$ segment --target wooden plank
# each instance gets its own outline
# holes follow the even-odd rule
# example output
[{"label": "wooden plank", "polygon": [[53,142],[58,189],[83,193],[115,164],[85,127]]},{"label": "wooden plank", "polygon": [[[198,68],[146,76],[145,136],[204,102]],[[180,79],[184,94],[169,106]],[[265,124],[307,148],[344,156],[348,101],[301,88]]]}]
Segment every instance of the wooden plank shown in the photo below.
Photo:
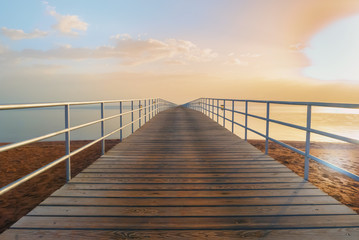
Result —
[{"label": "wooden plank", "polygon": [[296,206],[233,206],[229,207],[225,206],[215,206],[205,207],[201,206],[189,207],[166,207],[162,206],[144,207],[125,207],[109,206],[105,207],[101,206],[39,206],[26,215],[29,216],[81,216],[119,216],[123,217],[128,216],[154,216],[175,217],[180,216],[184,217],[193,216],[254,216],[271,216],[280,214],[281,216],[288,215],[329,215],[356,215],[355,212],[343,205],[322,205],[318,206],[308,205],[298,205]]},{"label": "wooden plank", "polygon": [[234,164],[214,163],[204,164],[200,162],[194,163],[182,162],[176,163],[168,163],[156,164],[152,164],[148,162],[138,163],[139,162],[128,164],[124,164],[112,163],[114,164],[106,163],[96,163],[91,165],[87,169],[109,168],[130,169],[144,169],[148,168],[149,169],[166,168],[171,169],[173,168],[190,169],[194,168],[199,169],[213,168],[220,169],[225,168],[223,169],[232,168],[238,169],[243,168],[286,168],[284,165],[274,163],[268,164],[252,164],[254,163],[248,164]]},{"label": "wooden plank", "polygon": [[175,184],[165,183],[167,184],[149,183],[143,184],[111,183],[106,184],[100,183],[85,183],[81,184],[77,183],[70,183],[65,185],[62,189],[77,190],[88,190],[86,189],[97,190],[105,189],[109,190],[113,189],[118,190],[122,189],[124,190],[128,189],[135,190],[149,189],[166,190],[190,190],[188,189],[197,190],[210,190],[214,189],[216,190],[223,189],[240,190],[263,189],[269,190],[272,189],[317,189],[312,184],[308,183],[276,183],[240,184],[205,184],[201,183],[197,184],[192,183],[186,184]]},{"label": "wooden plank", "polygon": [[74,190],[60,189],[53,193],[52,196],[75,196],[98,197],[159,197],[204,197],[258,197],[293,196],[325,196],[326,194],[321,191],[317,189],[288,189],[266,190],[258,189],[254,191],[252,190],[232,190],[226,191],[222,189],[220,190],[207,190],[201,191],[197,190],[193,191],[176,190],[172,191],[166,190],[154,190],[150,189],[134,190],[121,190],[117,191],[113,190]]},{"label": "wooden plank", "polygon": [[215,178],[211,177],[211,178],[206,177],[202,178],[177,178],[155,177],[151,177],[153,178],[147,177],[136,178],[126,177],[128,178],[120,177],[115,178],[113,177],[103,177],[99,178],[93,177],[85,177],[77,176],[71,180],[71,183],[77,183],[75,182],[82,183],[185,183],[183,184],[190,183],[255,183],[253,184],[260,183],[265,183],[269,182],[274,183],[284,183],[289,182],[300,183],[304,181],[299,178],[295,176],[289,177],[263,177],[259,178],[255,177],[243,177],[223,178],[219,177]]},{"label": "wooden plank", "polygon": [[40,205],[61,205],[66,206],[71,205],[87,206],[85,205],[100,206],[274,206],[278,206],[283,205],[287,206],[294,205],[340,205],[340,203],[334,199],[328,196],[293,196],[289,198],[285,196],[283,197],[261,198],[256,197],[240,198],[200,198],[202,197],[194,198],[122,198],[90,197],[57,197],[51,196],[41,203]]},{"label": "wooden plank", "polygon": [[328,240],[337,240],[341,239],[350,240],[355,240],[359,239],[359,228],[326,228],[324,229],[294,229],[272,230],[202,230],[135,230],[131,231],[121,230],[65,230],[44,230],[38,229],[34,230],[24,229],[12,229],[4,233],[0,238],[1,239],[17,239],[22,240],[45,239],[54,239],[55,235],[57,240],[80,239],[167,239],[176,240],[191,239],[202,240],[212,239],[221,240],[244,239],[255,239],[278,240],[301,240],[305,239]]},{"label": "wooden plank", "polygon": [[271,171],[273,172],[255,173],[245,173],[247,172],[241,173],[188,173],[190,174],[184,173],[148,173],[144,174],[132,173],[95,173],[81,172],[76,176],[83,177],[99,177],[97,178],[106,177],[129,177],[133,178],[142,177],[156,177],[175,178],[179,178],[183,177],[188,178],[199,178],[203,177],[208,178],[222,178],[245,177],[259,177],[257,178],[264,177],[297,177],[297,175],[290,171],[282,173],[283,172],[279,172]]},{"label": "wooden plank", "polygon": [[61,229],[65,228],[68,229],[120,229],[174,229],[208,229],[212,230],[219,229],[272,229],[295,228],[300,228],[349,227],[359,227],[358,215],[342,215],[318,216],[279,216],[258,217],[254,216],[242,217],[238,216],[228,217],[173,217],[153,216],[149,217],[145,216],[127,217],[93,217],[89,216],[83,217],[68,217],[46,216],[25,216],[11,227],[16,228]]},{"label": "wooden plank", "polygon": [[125,174],[129,174],[133,173],[140,174],[144,173],[145,174],[174,174],[172,173],[180,174],[185,173],[186,175],[194,173],[194,174],[199,173],[224,173],[228,174],[237,173],[269,173],[267,172],[274,173],[292,173],[292,171],[287,168],[229,168],[194,168],[190,169],[186,168],[185,169],[181,168],[170,168],[153,168],[152,169],[146,168],[130,168],[125,169],[121,168],[88,168],[81,172],[84,173],[108,173]]}]

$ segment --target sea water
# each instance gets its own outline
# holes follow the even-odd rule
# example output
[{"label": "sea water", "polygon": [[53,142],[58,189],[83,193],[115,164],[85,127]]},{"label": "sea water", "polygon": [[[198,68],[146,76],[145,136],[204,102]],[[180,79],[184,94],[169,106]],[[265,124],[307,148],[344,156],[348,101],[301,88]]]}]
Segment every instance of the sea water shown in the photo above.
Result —
[{"label": "sea water", "polygon": [[[50,108],[32,109],[4,110],[0,111],[0,142],[18,142],[61,130],[65,129],[65,111],[64,107],[48,107]],[[101,119],[101,109],[99,105],[95,106],[71,106],[70,111],[70,126],[73,127],[82,124]],[[101,136],[101,123],[96,123],[96,124],[76,130],[71,131],[71,140],[90,140],[98,138]],[[105,135],[115,130],[120,127],[120,116],[105,122]],[[120,106],[105,106],[104,117],[112,116],[120,113]],[[131,122],[131,112],[122,116],[122,124],[125,125]],[[61,134],[59,135],[45,140],[47,141],[61,141],[65,139],[65,134]],[[122,133],[124,137],[128,136],[132,131],[131,125],[123,129]],[[120,139],[120,132],[118,132],[109,137],[109,139]],[[131,107],[128,104],[123,106],[122,111],[125,112],[131,111]],[[133,119],[137,120],[139,116],[138,111],[133,113]],[[145,122],[144,109],[141,111],[142,117],[142,124]],[[134,130],[138,129],[139,125],[138,120],[134,124]],[[134,109],[138,109],[138,106],[134,106]],[[147,115],[146,120],[150,119]],[[148,109],[146,109],[148,114]]]},{"label": "sea water", "polygon": [[[4,110],[0,111],[0,142],[16,142],[40,136],[46,134],[64,129],[65,115],[64,107],[51,107],[53,108],[9,110]],[[355,109],[345,109],[321,107],[313,107],[312,115],[311,128],[355,139],[359,139],[359,111]],[[278,105],[272,104],[270,110],[270,118],[298,125],[305,127],[307,123],[306,118],[306,106],[292,106]],[[70,113],[70,125],[74,126],[96,120],[100,119],[101,113],[100,105],[92,105],[90,106],[72,106]],[[299,130],[273,123],[269,123],[269,136],[279,140],[305,141],[306,131]],[[87,140],[99,138],[101,134],[101,125],[98,123],[91,126],[87,127],[71,132],[71,140]],[[266,132],[266,122],[252,117],[248,117],[248,126],[263,134]],[[265,104],[250,104],[248,110],[250,114],[266,117],[266,108]],[[120,117],[105,122],[105,134],[117,129],[120,125]],[[105,106],[105,117],[111,116],[120,113],[119,106],[114,104],[109,106]],[[340,141],[315,134],[311,134],[311,141],[334,142],[340,142]],[[244,136],[244,130],[241,126],[234,125],[234,133],[243,138]],[[243,115],[236,113],[233,117],[236,122],[244,125],[245,119]],[[122,119],[123,125],[127,124],[131,122],[131,114],[125,114]],[[248,139],[263,139],[262,137],[252,132],[248,131]],[[128,136],[132,132],[131,125],[123,129],[123,137]],[[218,109],[218,122],[223,126],[223,111]],[[64,140],[64,134],[60,135],[46,140],[50,141],[58,141]],[[234,110],[244,112],[244,105],[236,104]],[[123,113],[132,110],[128,103],[123,106]],[[232,131],[232,125],[230,121],[225,121],[225,127]],[[121,137],[119,132],[111,136],[110,139],[117,139]],[[226,111],[226,118],[232,119],[232,112]],[[139,112],[135,112],[133,117],[136,121],[139,116]],[[138,121],[134,123],[134,130],[138,129],[139,126]],[[215,113],[213,120],[217,121],[216,108],[213,109]],[[142,124],[144,121],[144,109],[142,109]],[[136,104],[133,109],[139,109]],[[231,110],[231,105],[225,107]]]},{"label": "sea water", "polygon": [[[342,136],[359,140],[359,109],[351,109],[324,107],[312,107],[311,122],[311,128],[314,129]],[[307,106],[291,106],[275,104],[270,104],[269,116],[271,119],[305,127],[307,126]],[[269,125],[269,136],[277,140],[296,141],[305,141],[306,137],[306,132],[302,130],[297,129],[270,122]],[[247,117],[247,126],[265,135],[266,133],[266,121],[252,117]],[[248,113],[254,115],[266,118],[266,104],[254,103],[249,103],[248,108]],[[236,113],[232,115],[232,111],[226,111],[225,116],[228,119],[234,118],[234,121],[239,123],[245,126],[245,116],[242,114]],[[342,142],[339,140],[312,133],[311,136],[311,141],[324,142]],[[245,132],[244,128],[234,124],[234,133],[243,138]],[[247,132],[249,139],[264,139],[261,136],[250,131]],[[244,104],[239,103],[234,106],[235,111],[245,112]],[[223,126],[223,117],[224,111],[218,109],[218,122]],[[225,127],[230,130],[232,130],[232,123],[227,120],[225,123]],[[217,121],[217,111],[214,107],[214,121]],[[228,109],[232,109],[231,105],[225,107]],[[212,114],[210,116],[212,119]]]}]

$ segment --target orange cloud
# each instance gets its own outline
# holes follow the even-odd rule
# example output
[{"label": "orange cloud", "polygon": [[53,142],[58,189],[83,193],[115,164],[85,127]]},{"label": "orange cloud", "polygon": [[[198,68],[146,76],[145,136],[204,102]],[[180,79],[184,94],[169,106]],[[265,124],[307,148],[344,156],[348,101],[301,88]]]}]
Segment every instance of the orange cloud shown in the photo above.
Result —
[{"label": "orange cloud", "polygon": [[69,45],[67,45],[45,51],[32,49],[27,49],[20,51],[12,51],[6,52],[6,57],[10,59],[26,58],[35,59],[64,59],[75,60],[98,59],[108,59],[110,58],[117,59],[124,65],[135,65],[162,60],[166,61],[170,60],[177,63],[194,62],[205,62],[211,60],[217,56],[211,49],[204,49],[200,48],[192,42],[178,39],[168,39],[164,41],[153,39],[147,39],[143,40],[139,39],[134,39],[127,35],[119,35],[112,38],[114,45],[101,46],[93,49],[89,48],[73,48]]}]

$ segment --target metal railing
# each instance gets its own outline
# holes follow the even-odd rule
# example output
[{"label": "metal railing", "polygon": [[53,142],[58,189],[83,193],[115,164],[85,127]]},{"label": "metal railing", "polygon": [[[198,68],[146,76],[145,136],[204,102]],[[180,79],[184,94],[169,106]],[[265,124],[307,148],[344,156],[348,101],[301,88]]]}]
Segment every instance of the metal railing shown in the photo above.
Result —
[{"label": "metal railing", "polygon": [[[120,131],[120,141],[123,137],[123,129],[127,127],[131,126],[131,133],[134,133],[134,125],[137,121],[139,128],[161,111],[162,111],[174,106],[174,104],[165,100],[158,98],[151,98],[149,99],[112,100],[104,101],[72,102],[52,103],[30,104],[0,105],[0,110],[28,109],[33,108],[38,109],[52,107],[64,107],[64,122],[65,128],[61,130],[23,141],[5,145],[0,147],[0,153],[9,150],[40,141],[62,134],[65,134],[65,138],[66,154],[29,174],[1,188],[0,189],[0,195],[14,188],[24,182],[36,176],[54,166],[66,160],[66,180],[71,181],[71,157],[99,142],[101,142],[101,153],[105,154],[105,139],[114,134]],[[71,127],[70,124],[70,109],[72,106],[85,105],[95,105],[100,104],[100,119],[75,126]],[[75,130],[93,125],[100,123],[100,128],[101,136],[93,141],[71,152],[70,147],[70,133]],[[105,117],[105,104],[113,104],[118,102],[120,113],[111,116]],[[119,117],[120,122],[119,127],[107,134],[105,134],[105,122]],[[128,115],[129,113],[131,117],[131,121],[123,126],[123,116]],[[124,111],[124,103],[130,103],[131,107],[129,111]],[[137,119],[134,119],[134,115],[137,111],[138,115]],[[134,103],[138,104],[136,110],[134,107]]]},{"label": "metal railing", "polygon": [[[304,170],[304,179],[308,181],[309,171],[309,158],[347,176],[359,182],[359,176],[331,163],[310,154],[310,149],[311,135],[312,133],[349,143],[355,144],[359,144],[359,140],[338,135],[311,128],[312,118],[312,107],[327,107],[357,109],[359,109],[359,104],[324,103],[318,102],[300,102],[278,101],[247,100],[231,99],[209,98],[199,98],[184,105],[184,106],[201,112],[219,123],[220,117],[223,121],[222,125],[225,127],[226,121],[231,122],[231,131],[234,132],[234,127],[238,126],[244,129],[244,138],[247,142],[248,135],[248,131],[252,132],[264,138],[265,138],[265,154],[268,154],[268,142],[269,140],[289,149],[305,157]],[[306,132],[305,147],[305,151],[300,150],[283,142],[269,136],[269,123],[273,123],[292,128],[304,131]],[[303,126],[273,119],[270,118],[270,110],[272,104],[306,106],[306,127]],[[256,103],[265,104],[266,108],[266,117],[259,116],[248,112],[248,103]],[[266,125],[264,134],[252,128],[248,127],[248,117],[250,117],[265,121]],[[244,103],[244,112],[236,110],[235,105],[238,102]],[[235,119],[235,114],[238,114],[244,117],[244,124],[238,123]],[[231,117],[226,117],[226,112],[230,113]]]}]

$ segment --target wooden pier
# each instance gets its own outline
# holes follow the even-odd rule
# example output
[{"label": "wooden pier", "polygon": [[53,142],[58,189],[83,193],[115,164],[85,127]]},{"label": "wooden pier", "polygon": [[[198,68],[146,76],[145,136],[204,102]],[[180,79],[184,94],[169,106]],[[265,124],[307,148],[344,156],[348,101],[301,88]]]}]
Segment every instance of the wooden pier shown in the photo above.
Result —
[{"label": "wooden pier", "polygon": [[301,178],[284,166],[263,153],[200,113],[193,110],[178,107],[160,113],[132,135],[119,144],[53,194],[1,235],[0,239],[239,239],[359,239],[359,215]]}]

